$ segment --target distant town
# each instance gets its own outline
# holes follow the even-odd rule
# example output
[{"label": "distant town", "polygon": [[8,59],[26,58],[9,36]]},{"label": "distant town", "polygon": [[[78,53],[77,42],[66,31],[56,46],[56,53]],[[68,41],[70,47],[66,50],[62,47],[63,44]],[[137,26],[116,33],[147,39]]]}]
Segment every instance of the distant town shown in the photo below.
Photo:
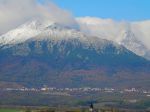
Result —
[{"label": "distant town", "polygon": [[93,88],[89,87],[77,88],[63,88],[49,87],[45,85],[43,87],[39,88],[29,88],[25,87],[17,88],[6,88],[0,89],[0,91],[16,91],[31,92],[41,92],[48,93],[54,95],[63,95],[67,96],[67,95],[69,96],[73,94],[71,93],[76,93],[80,92],[83,93],[90,92],[94,92],[99,93],[97,92],[108,93],[118,93],[122,94],[129,93],[127,94],[134,93],[139,93],[144,95],[148,97],[150,97],[150,90],[141,89],[133,88],[135,87],[131,88],[118,89],[110,88]]}]

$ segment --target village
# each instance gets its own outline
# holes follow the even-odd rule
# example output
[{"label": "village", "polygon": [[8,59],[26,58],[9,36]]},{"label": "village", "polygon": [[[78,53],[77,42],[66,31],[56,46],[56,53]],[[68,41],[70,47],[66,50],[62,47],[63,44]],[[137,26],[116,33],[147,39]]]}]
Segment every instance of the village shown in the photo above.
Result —
[{"label": "village", "polygon": [[58,92],[56,93],[61,92],[61,93],[64,92],[70,93],[75,92],[83,92],[81,93],[87,92],[106,93],[118,93],[122,94],[129,93],[127,94],[134,93],[138,93],[143,94],[148,97],[150,97],[150,90],[142,89],[138,89],[133,87],[131,88],[118,89],[112,88],[106,88],[108,87],[102,88],[94,88],[90,87],[76,88],[63,88],[49,87],[45,85],[42,86],[44,87],[38,88],[29,88],[25,87],[17,88],[6,88],[0,89],[0,91],[18,91],[31,92],[29,91],[34,92]]},{"label": "village", "polygon": [[[108,87],[101,88],[83,87],[79,88],[75,88],[65,87],[67,88],[50,87],[46,85],[41,86],[43,87],[37,88],[29,88],[25,87],[7,88],[2,88],[0,89],[0,93],[3,97],[0,99],[5,99],[6,101],[10,99],[10,94],[14,94],[15,95],[15,99],[14,102],[20,101],[20,99],[22,100],[24,105],[29,104],[25,102],[24,97],[25,96],[26,101],[31,101],[29,102],[30,104],[34,104],[35,103],[40,105],[40,104],[45,101],[47,106],[47,104],[52,104],[52,106],[56,105],[68,105],[68,104],[74,107],[74,106],[85,107],[89,107],[90,103],[93,102],[95,109],[99,109],[110,110],[107,112],[115,112],[111,110],[114,109],[125,109],[127,105],[128,107],[128,109],[133,108],[134,110],[136,105],[137,106],[142,107],[142,101],[149,101],[150,97],[150,90],[144,89],[138,89],[134,87],[128,88],[124,88],[120,89]],[[40,98],[36,100],[35,100],[38,96]],[[5,98],[5,93],[7,95]],[[36,102],[31,102],[33,101],[38,101]]]}]

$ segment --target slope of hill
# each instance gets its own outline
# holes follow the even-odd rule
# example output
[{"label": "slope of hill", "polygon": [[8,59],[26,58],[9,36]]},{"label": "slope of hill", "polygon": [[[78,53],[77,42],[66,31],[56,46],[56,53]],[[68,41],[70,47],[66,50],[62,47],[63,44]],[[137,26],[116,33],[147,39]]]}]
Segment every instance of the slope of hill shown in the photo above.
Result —
[{"label": "slope of hill", "polygon": [[1,36],[0,39],[1,44],[0,45],[0,81],[7,82],[14,82],[18,84],[31,87],[35,86],[37,87],[45,85],[51,86],[62,87],[74,87],[91,86],[95,87],[100,86],[100,87],[111,86],[118,86],[120,87],[132,85],[133,86],[149,86],[149,72],[150,62],[143,58],[135,54],[124,47],[113,42],[95,37],[85,35],[79,31],[61,25],[56,23],[49,22],[45,24],[41,22],[37,21],[31,21],[14,30],[11,31],[6,34]]}]

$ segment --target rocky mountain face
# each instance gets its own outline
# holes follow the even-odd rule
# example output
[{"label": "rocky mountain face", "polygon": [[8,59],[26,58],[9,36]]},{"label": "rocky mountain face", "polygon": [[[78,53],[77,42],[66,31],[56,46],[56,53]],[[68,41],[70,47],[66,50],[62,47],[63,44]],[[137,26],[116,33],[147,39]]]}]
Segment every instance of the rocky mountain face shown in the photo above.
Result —
[{"label": "rocky mountain face", "polygon": [[31,21],[5,34],[0,37],[0,82],[14,82],[20,85],[32,87],[37,87],[45,85],[59,87],[80,87],[84,86],[101,87],[110,86],[108,87],[117,86],[121,87],[133,85],[138,87],[144,85],[149,86],[148,79],[150,78],[149,74],[150,74],[149,66],[150,68],[150,62],[142,57],[138,56],[123,46],[107,40],[85,35],[79,31],[66,27],[60,25],[56,23],[49,22]]}]

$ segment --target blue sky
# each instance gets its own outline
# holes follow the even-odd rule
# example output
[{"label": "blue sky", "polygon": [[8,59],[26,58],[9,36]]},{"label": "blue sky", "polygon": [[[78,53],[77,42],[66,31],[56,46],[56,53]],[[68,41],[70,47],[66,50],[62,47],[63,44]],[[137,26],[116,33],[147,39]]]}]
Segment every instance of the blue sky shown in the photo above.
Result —
[{"label": "blue sky", "polygon": [[117,20],[121,20],[134,21],[150,19],[150,0],[49,0],[52,1],[57,5],[60,7],[69,11],[76,17],[91,16],[103,18],[111,18]]}]

